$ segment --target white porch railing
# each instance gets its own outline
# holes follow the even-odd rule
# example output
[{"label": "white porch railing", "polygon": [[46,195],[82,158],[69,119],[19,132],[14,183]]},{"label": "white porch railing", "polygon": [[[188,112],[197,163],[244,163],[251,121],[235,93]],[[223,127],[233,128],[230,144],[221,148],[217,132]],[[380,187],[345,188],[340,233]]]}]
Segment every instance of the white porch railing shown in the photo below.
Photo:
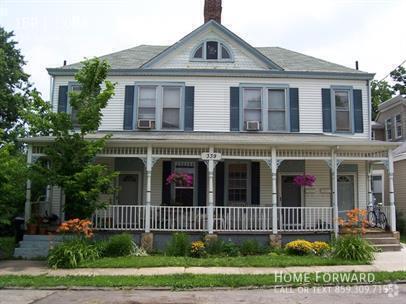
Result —
[{"label": "white porch railing", "polygon": [[93,225],[94,229],[99,230],[143,230],[145,225],[145,205],[110,205],[105,209],[97,210],[93,216]]},{"label": "white porch railing", "polygon": [[180,206],[151,206],[151,222],[150,229],[158,231],[207,231],[207,207],[196,207],[192,206],[188,207]]},{"label": "white porch railing", "polygon": [[332,217],[333,207],[277,207],[278,213],[278,230],[286,232],[305,231],[332,231],[334,227]]},{"label": "white porch railing", "polygon": [[272,207],[223,207],[215,206],[214,209],[213,223],[214,225],[214,231],[272,231]]},{"label": "white porch railing", "polygon": [[[247,207],[215,206],[213,209],[213,231],[220,232],[272,232],[273,207]],[[150,231],[208,231],[209,208],[205,206],[200,207],[194,206],[151,206],[150,219]],[[333,225],[332,207],[277,207],[277,230],[284,232],[323,231],[333,231]],[[110,205],[106,209],[97,211],[93,217],[94,228],[97,230],[145,230],[146,212],[146,205]]]}]

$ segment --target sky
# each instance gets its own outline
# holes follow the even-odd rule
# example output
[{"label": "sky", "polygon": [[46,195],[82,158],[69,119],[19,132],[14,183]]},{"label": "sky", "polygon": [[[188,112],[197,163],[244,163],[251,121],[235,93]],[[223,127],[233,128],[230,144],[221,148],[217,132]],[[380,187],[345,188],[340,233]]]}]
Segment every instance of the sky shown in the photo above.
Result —
[{"label": "sky", "polygon": [[[0,0],[0,25],[8,31],[14,31],[16,40],[27,63],[25,70],[31,75],[30,79],[41,93],[45,99],[49,99],[49,76],[45,68],[61,66],[66,59],[68,64],[80,61],[87,57],[99,56],[143,44],[169,45],[174,43],[203,23],[203,10],[204,0]],[[223,0],[222,24],[253,46],[279,46],[350,67],[354,67],[357,59],[361,70],[376,74],[376,79],[380,80],[406,59],[406,28],[403,23],[406,10],[406,0],[229,0]]]}]

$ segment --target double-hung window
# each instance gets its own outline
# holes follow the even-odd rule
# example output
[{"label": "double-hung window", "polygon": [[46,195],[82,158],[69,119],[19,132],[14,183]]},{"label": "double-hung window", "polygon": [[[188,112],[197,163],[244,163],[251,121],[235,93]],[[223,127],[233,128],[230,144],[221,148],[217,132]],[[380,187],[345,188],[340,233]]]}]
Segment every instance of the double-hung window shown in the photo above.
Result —
[{"label": "double-hung window", "polygon": [[392,120],[393,119],[389,118],[385,121],[385,125],[386,139],[387,141],[391,141],[392,139]]},{"label": "double-hung window", "polygon": [[162,129],[179,129],[180,125],[181,97],[182,96],[181,91],[181,87],[173,87],[169,86],[167,87],[163,87],[162,116]]},{"label": "double-hung window", "polygon": [[[72,121],[72,123],[74,127],[78,127],[79,126],[77,114],[78,111],[71,106],[70,101],[68,104],[67,112],[70,113]],[[79,94],[81,90],[81,86],[79,84],[75,83],[69,85],[69,92],[75,92]]]},{"label": "double-hung window", "polygon": [[231,204],[238,204],[247,203],[248,193],[248,164],[244,163],[233,163],[228,165],[228,202]]},{"label": "double-hung window", "polygon": [[245,127],[247,123],[254,122],[252,123],[258,122],[259,127],[259,131],[262,127],[262,88],[243,88],[243,119]]},{"label": "double-hung window", "polygon": [[396,138],[398,138],[402,137],[402,121],[401,117],[402,118],[400,114],[399,114],[395,116],[395,124],[396,134]]},{"label": "double-hung window", "polygon": [[352,130],[351,110],[350,103],[350,90],[341,89],[333,90],[334,94],[335,118],[335,132],[351,132]]},{"label": "double-hung window", "polygon": [[287,131],[287,120],[286,97],[286,93],[285,89],[268,89],[268,131]]},{"label": "double-hung window", "polygon": [[138,120],[151,120],[155,128],[156,115],[157,95],[157,86],[139,86],[138,95]]}]

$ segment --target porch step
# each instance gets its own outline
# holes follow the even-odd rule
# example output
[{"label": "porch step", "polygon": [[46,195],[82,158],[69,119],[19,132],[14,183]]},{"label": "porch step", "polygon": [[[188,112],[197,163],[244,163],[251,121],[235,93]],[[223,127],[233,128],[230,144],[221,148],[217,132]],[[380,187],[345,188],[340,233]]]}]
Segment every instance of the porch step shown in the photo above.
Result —
[{"label": "porch step", "polygon": [[379,245],[374,245],[374,247],[380,251],[384,252],[391,251],[400,251],[402,247],[400,244],[381,244]]},{"label": "porch step", "polygon": [[49,253],[49,249],[60,243],[62,240],[61,236],[51,235],[24,235],[23,240],[19,242],[19,247],[15,248],[14,257],[27,259],[38,258],[42,258],[47,257],[48,253]]},{"label": "porch step", "polygon": [[399,243],[396,238],[392,237],[365,237],[364,239],[368,240],[371,243],[375,245],[393,244],[399,244]]}]

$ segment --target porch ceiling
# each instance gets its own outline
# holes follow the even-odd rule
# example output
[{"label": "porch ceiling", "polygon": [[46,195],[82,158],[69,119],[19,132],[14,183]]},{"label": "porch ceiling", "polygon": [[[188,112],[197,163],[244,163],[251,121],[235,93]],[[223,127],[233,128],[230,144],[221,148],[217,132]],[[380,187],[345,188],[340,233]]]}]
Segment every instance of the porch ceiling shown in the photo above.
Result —
[{"label": "porch ceiling", "polygon": [[[363,151],[367,150],[369,152],[384,151],[390,148],[394,149],[400,144],[395,142],[388,142],[372,140],[360,138],[352,138],[336,135],[314,134],[290,134],[260,133],[206,132],[139,132],[114,131],[110,132],[100,132],[86,136],[89,140],[100,138],[108,134],[113,135],[108,141],[108,146],[122,145],[126,146],[151,144],[160,145],[186,145],[191,144],[204,146],[209,145],[220,146],[263,146],[277,146],[285,148],[292,148],[311,149],[317,146],[320,148],[326,148],[335,147],[339,150]],[[51,137],[35,137],[24,139],[24,142],[29,143],[38,144],[50,142],[55,138]]]}]

